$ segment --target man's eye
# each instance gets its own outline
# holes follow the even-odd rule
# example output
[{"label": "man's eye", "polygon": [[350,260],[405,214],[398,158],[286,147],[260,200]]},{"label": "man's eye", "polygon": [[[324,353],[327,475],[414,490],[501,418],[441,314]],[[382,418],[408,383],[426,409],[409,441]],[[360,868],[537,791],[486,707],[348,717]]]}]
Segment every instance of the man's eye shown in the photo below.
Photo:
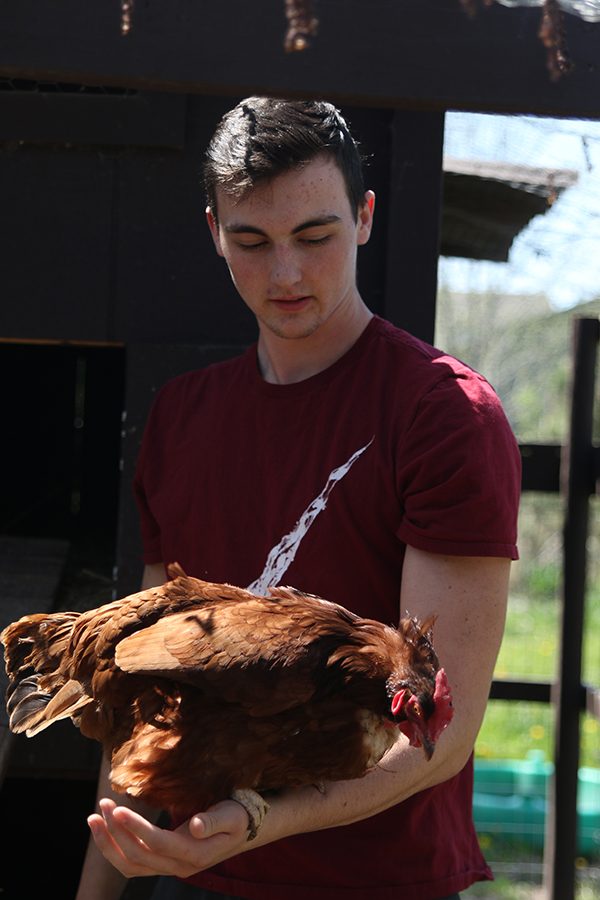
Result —
[{"label": "man's eye", "polygon": [[266,241],[261,241],[261,242],[249,244],[241,243],[237,244],[242,250],[249,251],[257,250],[262,248],[266,246]]},{"label": "man's eye", "polygon": [[308,237],[302,238],[302,243],[315,246],[316,245],[321,245],[325,243],[330,239],[331,235],[326,235],[321,237],[313,237],[315,238]]}]

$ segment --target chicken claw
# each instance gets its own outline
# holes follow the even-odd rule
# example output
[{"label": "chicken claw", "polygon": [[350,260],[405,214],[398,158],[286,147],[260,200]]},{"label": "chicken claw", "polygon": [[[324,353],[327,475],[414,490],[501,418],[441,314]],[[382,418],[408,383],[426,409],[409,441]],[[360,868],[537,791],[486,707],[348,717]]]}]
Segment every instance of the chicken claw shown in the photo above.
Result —
[{"label": "chicken claw", "polygon": [[260,794],[251,789],[240,789],[232,791],[231,799],[239,803],[246,810],[249,820],[249,833],[247,839],[249,842],[256,837],[269,808],[268,804]]}]

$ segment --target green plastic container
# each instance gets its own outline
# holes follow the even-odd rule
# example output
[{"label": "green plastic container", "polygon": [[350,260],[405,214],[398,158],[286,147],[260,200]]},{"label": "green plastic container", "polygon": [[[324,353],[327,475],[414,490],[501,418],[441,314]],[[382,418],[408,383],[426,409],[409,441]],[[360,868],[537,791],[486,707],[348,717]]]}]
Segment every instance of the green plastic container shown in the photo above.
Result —
[{"label": "green plastic container", "polygon": [[[473,811],[476,828],[479,833],[509,837],[539,850],[543,847],[544,841],[548,786],[554,770],[553,765],[545,761],[543,754],[533,752],[526,760],[475,760],[475,769]],[[600,856],[600,769],[580,768],[578,782],[578,851],[586,856]]]}]

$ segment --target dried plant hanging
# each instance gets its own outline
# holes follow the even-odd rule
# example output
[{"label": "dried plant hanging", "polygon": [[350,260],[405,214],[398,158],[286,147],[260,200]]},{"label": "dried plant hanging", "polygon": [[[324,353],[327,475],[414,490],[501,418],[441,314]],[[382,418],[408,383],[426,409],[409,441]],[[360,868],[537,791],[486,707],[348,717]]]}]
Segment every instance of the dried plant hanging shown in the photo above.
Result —
[{"label": "dried plant hanging", "polygon": [[[285,0],[285,14],[287,22],[287,29],[284,40],[284,47],[287,52],[296,52],[305,50],[310,46],[312,38],[316,36],[319,24],[315,9],[317,0]],[[121,12],[120,29],[123,36],[131,34],[134,4],[135,0],[121,0],[120,4]]]},{"label": "dried plant hanging", "polygon": [[312,38],[318,33],[318,19],[316,15],[316,0],[285,0],[285,13],[287,21],[287,30],[284,41],[285,52],[296,52],[305,50],[310,46]]},{"label": "dried plant hanging", "polygon": [[133,12],[134,0],[121,0],[121,34],[126,37],[131,31],[132,16]]},{"label": "dried plant hanging", "polygon": [[460,3],[463,8],[470,16],[474,16],[479,6],[480,2],[482,2],[484,6],[491,6],[494,0],[460,0]]},{"label": "dried plant hanging", "polygon": [[[563,8],[589,21],[600,21],[600,0],[495,0],[507,6],[542,6],[542,15],[539,36],[543,44],[547,49],[547,63],[552,79],[555,80],[572,69],[566,41]],[[287,52],[302,51],[309,47],[312,39],[317,33],[319,23],[316,13],[316,0],[285,0],[285,10],[288,26],[284,41],[284,47]],[[480,6],[492,7],[494,0],[458,0],[461,6],[470,16],[474,16]]]},{"label": "dried plant hanging", "polygon": [[[566,41],[563,9],[581,17],[587,21],[600,21],[600,0],[459,0],[460,5],[472,17],[481,6],[490,7],[496,2],[509,7],[522,6],[542,6],[542,14],[539,36],[548,53],[548,67],[553,81],[572,69]],[[284,0],[287,25],[284,41],[285,52],[298,52],[306,50],[311,44],[318,31],[319,21],[316,10],[317,0]],[[121,33],[125,36],[130,35],[135,0],[121,0]]]},{"label": "dried plant hanging", "polygon": [[556,0],[545,0],[539,32],[540,39],[548,51],[547,62],[551,77],[554,81],[572,69],[573,65],[569,57],[565,33],[564,20],[564,15]]},{"label": "dried plant hanging", "polygon": [[[573,65],[570,59],[566,40],[563,8],[590,21],[596,21],[600,19],[600,0],[495,0],[503,5],[512,7],[521,6],[542,6],[542,14],[539,35],[540,39],[547,50],[547,64],[552,80],[557,80],[572,69]],[[491,7],[494,0],[460,0],[461,5],[469,15],[474,15],[480,5]]]}]

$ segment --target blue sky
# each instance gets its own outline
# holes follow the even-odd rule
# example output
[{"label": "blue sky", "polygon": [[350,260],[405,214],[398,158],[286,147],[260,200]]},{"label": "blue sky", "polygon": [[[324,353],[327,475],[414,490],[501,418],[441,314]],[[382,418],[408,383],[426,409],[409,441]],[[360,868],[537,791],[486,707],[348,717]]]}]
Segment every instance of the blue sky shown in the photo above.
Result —
[{"label": "blue sky", "polygon": [[569,169],[578,172],[578,183],[565,191],[544,215],[535,217],[513,243],[508,263],[482,262],[442,257],[439,270],[440,285],[455,291],[493,291],[520,294],[545,293],[553,308],[567,308],[600,296],[600,122],[579,120],[463,113],[447,113],[444,155],[466,159],[497,161],[543,168]]}]

